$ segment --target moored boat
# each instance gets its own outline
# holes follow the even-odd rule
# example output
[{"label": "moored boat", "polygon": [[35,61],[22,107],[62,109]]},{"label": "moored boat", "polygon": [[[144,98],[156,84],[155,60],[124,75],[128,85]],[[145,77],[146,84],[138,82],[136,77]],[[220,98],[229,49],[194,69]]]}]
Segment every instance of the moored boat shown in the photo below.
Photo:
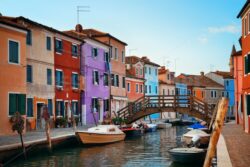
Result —
[{"label": "moored boat", "polygon": [[173,124],[161,122],[159,123],[157,123],[157,129],[165,129],[173,126],[171,125]]},{"label": "moored boat", "polygon": [[143,133],[143,129],[136,128],[132,127],[122,127],[124,128],[119,128],[126,134],[126,138],[129,137],[134,137],[141,136]]},{"label": "moored boat", "polygon": [[157,125],[155,124],[147,124],[147,129],[146,127],[145,132],[155,132],[157,129]]},{"label": "moored boat", "polygon": [[182,163],[193,163],[191,164],[203,163],[206,155],[206,151],[205,149],[201,149],[193,147],[191,148],[176,148],[169,150],[169,154],[171,155],[171,159],[175,162]]},{"label": "moored boat", "polygon": [[112,143],[124,140],[125,138],[125,133],[122,132],[117,126],[113,125],[98,125],[98,126],[90,128],[86,131],[77,131],[76,134],[80,139],[83,144],[105,144]]},{"label": "moored boat", "polygon": [[207,133],[203,131],[198,129],[193,129],[195,130],[192,130],[184,134],[182,139],[183,139],[184,142],[189,145],[190,143],[191,145],[192,139],[193,137],[197,137],[198,135],[199,139],[199,143],[202,145],[207,145],[209,142],[210,138],[210,134],[207,134]]}]

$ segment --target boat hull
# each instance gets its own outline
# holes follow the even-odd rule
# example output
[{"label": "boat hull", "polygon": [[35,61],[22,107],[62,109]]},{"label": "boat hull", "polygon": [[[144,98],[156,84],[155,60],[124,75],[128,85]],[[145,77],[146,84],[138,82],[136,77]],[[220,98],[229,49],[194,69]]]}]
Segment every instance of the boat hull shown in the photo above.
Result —
[{"label": "boat hull", "polygon": [[[210,138],[210,136],[206,136],[204,137],[200,137],[200,142],[198,142],[202,145],[208,145]],[[184,136],[183,137],[183,141],[187,144],[191,144],[192,138],[194,137]]]},{"label": "boat hull", "polygon": [[165,129],[173,126],[171,125],[173,124],[167,123],[158,123],[157,125],[157,129]]},{"label": "boat hull", "polygon": [[200,153],[183,153],[173,152],[169,151],[170,155],[171,155],[171,159],[175,162],[182,163],[187,163],[191,164],[192,162],[192,164],[203,163],[205,159],[206,153],[205,151]]},{"label": "boat hull", "polygon": [[122,141],[124,140],[126,135],[124,133],[122,134],[105,134],[97,133],[81,132],[76,132],[76,134],[80,139],[83,144],[105,144],[117,142]]},{"label": "boat hull", "polygon": [[122,128],[121,130],[126,134],[126,138],[135,137],[141,136],[143,134],[143,130],[141,129],[126,128]]}]

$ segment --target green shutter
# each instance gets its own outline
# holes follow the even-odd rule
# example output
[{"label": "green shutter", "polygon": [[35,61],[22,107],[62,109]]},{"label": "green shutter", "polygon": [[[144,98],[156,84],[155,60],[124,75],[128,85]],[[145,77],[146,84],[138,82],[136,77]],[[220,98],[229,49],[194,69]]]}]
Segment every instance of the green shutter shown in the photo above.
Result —
[{"label": "green shutter", "polygon": [[14,115],[14,114],[17,110],[17,103],[16,94],[9,94],[9,115]]},{"label": "green shutter", "polygon": [[18,111],[19,111],[21,115],[25,115],[26,111],[26,95],[24,94],[20,94],[16,97],[18,97]]}]

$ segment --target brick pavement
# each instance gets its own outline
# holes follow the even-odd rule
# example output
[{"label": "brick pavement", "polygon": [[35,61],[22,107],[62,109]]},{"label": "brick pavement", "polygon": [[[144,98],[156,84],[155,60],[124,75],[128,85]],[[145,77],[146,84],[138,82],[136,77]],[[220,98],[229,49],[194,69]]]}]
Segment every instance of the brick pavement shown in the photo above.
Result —
[{"label": "brick pavement", "polygon": [[225,124],[225,125],[222,130],[222,133],[225,139],[227,147],[232,164],[233,167],[249,167],[250,165],[250,134],[245,133],[243,130],[241,125],[238,125],[230,123],[231,124]]}]

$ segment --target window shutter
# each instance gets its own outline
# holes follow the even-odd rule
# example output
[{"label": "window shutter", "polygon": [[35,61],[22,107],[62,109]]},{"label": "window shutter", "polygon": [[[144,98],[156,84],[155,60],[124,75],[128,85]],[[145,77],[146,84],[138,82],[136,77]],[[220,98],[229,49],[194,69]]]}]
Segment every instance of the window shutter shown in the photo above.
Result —
[{"label": "window shutter", "polygon": [[249,64],[248,60],[248,56],[245,56],[245,65],[244,63],[245,67],[245,74],[248,74],[249,70],[248,64]]},{"label": "window shutter", "polygon": [[17,103],[16,94],[9,94],[9,115],[14,115],[14,114],[17,110]]},{"label": "window shutter", "polygon": [[92,78],[93,84],[95,84],[95,71],[92,71],[92,76],[93,80]]},{"label": "window shutter", "polygon": [[100,72],[96,71],[96,76],[97,82],[99,85],[99,73]]},{"label": "window shutter", "polygon": [[250,95],[245,96],[247,97],[247,115],[250,115]]},{"label": "window shutter", "polygon": [[16,97],[18,97],[18,111],[19,111],[21,115],[25,115],[26,111],[26,95],[22,94],[20,94]]}]

